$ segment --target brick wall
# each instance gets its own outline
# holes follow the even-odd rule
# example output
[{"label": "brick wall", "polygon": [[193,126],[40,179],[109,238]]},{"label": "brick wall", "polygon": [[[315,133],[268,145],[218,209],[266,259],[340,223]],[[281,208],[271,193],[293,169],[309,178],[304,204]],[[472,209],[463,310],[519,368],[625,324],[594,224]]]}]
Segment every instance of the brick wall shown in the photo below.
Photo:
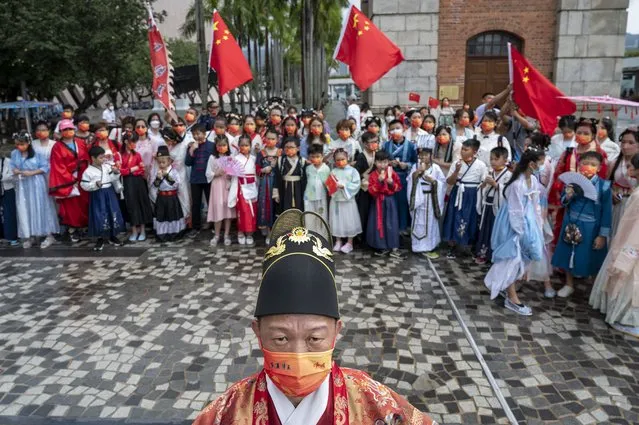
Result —
[{"label": "brick wall", "polygon": [[552,74],[555,55],[555,41],[558,0],[440,0],[438,59],[438,86],[447,85],[459,85],[459,103],[464,99],[464,91],[466,51],[466,43],[469,38],[486,31],[506,31],[514,34],[523,39],[523,53],[543,74],[552,79]]}]

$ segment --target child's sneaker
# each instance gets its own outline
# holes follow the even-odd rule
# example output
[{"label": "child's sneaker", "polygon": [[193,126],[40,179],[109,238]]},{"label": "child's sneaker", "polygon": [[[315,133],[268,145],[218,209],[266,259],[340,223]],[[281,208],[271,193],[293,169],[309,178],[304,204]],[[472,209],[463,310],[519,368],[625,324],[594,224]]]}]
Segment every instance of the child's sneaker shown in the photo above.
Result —
[{"label": "child's sneaker", "polygon": [[219,236],[214,236],[210,241],[210,246],[212,247],[217,246],[217,245],[219,241]]},{"label": "child's sneaker", "polygon": [[400,249],[394,249],[389,253],[390,257],[397,259],[404,259],[404,257],[400,251],[398,250]]},{"label": "child's sneaker", "polygon": [[146,239],[146,233],[143,232],[142,234],[141,232],[137,238],[137,241],[145,241]]},{"label": "child's sneaker", "polygon": [[98,239],[93,249],[93,251],[102,251],[104,247],[104,241],[101,237],[100,239]]},{"label": "child's sneaker", "polygon": [[447,259],[455,259],[457,258],[455,250],[451,248],[447,253],[446,256]]},{"label": "child's sneaker", "polygon": [[421,253],[421,255],[429,259],[433,259],[433,260],[441,258],[438,252],[434,251],[428,251],[430,252],[425,252]]},{"label": "child's sneaker", "polygon": [[342,241],[339,239],[338,239],[333,248],[333,251],[336,252],[340,252],[343,245],[342,246]]},{"label": "child's sneaker", "polygon": [[246,243],[246,238],[244,234],[238,234],[238,244],[241,245],[245,245]]},{"label": "child's sneaker", "polygon": [[557,292],[552,288],[546,288],[544,292],[544,297],[550,299],[554,298],[557,296]]},{"label": "child's sneaker", "polygon": [[9,242],[9,245],[12,247],[16,247],[20,245],[20,244],[18,240],[13,240]]},{"label": "child's sneaker", "polygon": [[391,252],[388,250],[376,250],[374,254],[374,255],[379,257],[383,257],[389,254]]},{"label": "child's sneaker", "polygon": [[532,314],[532,309],[528,306],[524,304],[516,304],[512,302],[509,298],[506,298],[504,306],[508,309],[520,315],[527,316],[531,316]]},{"label": "child's sneaker", "polygon": [[73,243],[78,243],[80,240],[80,238],[77,231],[76,232],[70,233],[70,241]]},{"label": "child's sneaker", "polygon": [[133,234],[133,233],[129,236],[128,240],[133,243],[137,241],[138,239],[138,234]]},{"label": "child's sneaker", "polygon": [[109,240],[109,244],[115,246],[119,247],[123,246],[123,243],[116,237],[111,237]]},{"label": "child's sneaker", "polygon": [[255,245],[254,240],[252,236],[247,236],[245,241],[246,245],[251,247]]},{"label": "child's sneaker", "polygon": [[232,243],[232,241],[230,237],[226,236],[225,235],[224,244],[226,246],[230,246]]},{"label": "child's sneaker", "polygon": [[566,285],[565,285],[557,292],[557,296],[561,298],[567,298],[571,296],[574,292],[575,291],[573,287]]},{"label": "child's sneaker", "polygon": [[25,241],[24,241],[22,245],[22,246],[24,249],[28,249],[32,247],[32,243],[30,239],[29,239]]},{"label": "child's sneaker", "polygon": [[340,251],[345,254],[349,254],[353,251],[353,247],[351,243],[346,243],[341,247]]},{"label": "child's sneaker", "polygon": [[53,244],[55,240],[53,237],[54,236],[48,235],[41,244],[40,247],[41,249],[45,249],[49,247]]},{"label": "child's sneaker", "polygon": [[265,244],[267,247],[270,246],[270,239],[271,238],[267,237],[265,239]]}]

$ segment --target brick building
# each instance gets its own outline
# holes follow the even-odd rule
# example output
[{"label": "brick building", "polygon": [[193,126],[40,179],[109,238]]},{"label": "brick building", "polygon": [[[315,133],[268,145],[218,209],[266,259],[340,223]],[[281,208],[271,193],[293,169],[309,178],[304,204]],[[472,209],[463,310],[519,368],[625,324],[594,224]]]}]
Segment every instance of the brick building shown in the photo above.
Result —
[{"label": "brick building", "polygon": [[568,95],[617,95],[621,84],[628,0],[369,0],[361,5],[364,13],[402,49],[406,60],[369,89],[362,96],[376,109],[395,104],[408,104],[408,92],[418,92],[424,100],[431,96],[439,98],[448,96],[454,105],[466,101],[474,106],[479,105],[481,94],[489,91],[500,92],[509,82],[507,42],[512,42],[535,66]]}]

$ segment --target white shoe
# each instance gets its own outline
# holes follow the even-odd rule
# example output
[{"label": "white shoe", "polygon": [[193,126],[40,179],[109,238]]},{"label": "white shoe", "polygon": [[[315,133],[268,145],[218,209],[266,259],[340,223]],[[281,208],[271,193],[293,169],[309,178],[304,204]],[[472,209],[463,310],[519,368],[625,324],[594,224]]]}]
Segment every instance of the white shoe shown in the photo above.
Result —
[{"label": "white shoe", "polygon": [[25,241],[24,241],[22,246],[23,246],[24,249],[28,249],[32,247],[32,243],[31,240],[27,240]]},{"label": "white shoe", "polygon": [[573,287],[566,285],[565,285],[557,292],[557,296],[561,298],[566,298],[571,296],[574,292],[575,291]]},{"label": "white shoe", "polygon": [[340,252],[343,245],[342,246],[342,241],[338,239],[333,248],[333,251],[336,252]]},{"label": "white shoe", "polygon": [[128,240],[131,242],[136,242],[138,239],[138,234],[133,234],[133,233],[129,236]]},{"label": "white shoe", "polygon": [[550,299],[555,298],[557,295],[557,290],[556,292],[553,288],[549,288],[544,290],[544,297]]},{"label": "white shoe", "polygon": [[353,247],[352,244],[348,243],[347,243],[343,245],[340,250],[342,253],[347,254],[351,253],[353,251]]},{"label": "white shoe", "polygon": [[230,237],[225,237],[224,241],[224,245],[226,246],[230,246],[232,243],[232,241]]},{"label": "white shoe", "polygon": [[244,234],[238,234],[238,244],[240,245],[244,245],[248,242],[246,242],[246,238]]},{"label": "white shoe", "polygon": [[248,236],[247,238],[246,236],[246,245],[249,246],[253,246],[254,244],[254,240],[252,236]]},{"label": "white shoe", "polygon": [[270,246],[270,239],[268,236],[265,240],[265,244],[267,247]]},{"label": "white shoe", "polygon": [[219,240],[219,236],[214,236],[210,241],[210,246],[214,247],[215,246],[218,244]]},{"label": "white shoe", "polygon": [[45,249],[51,246],[55,241],[55,239],[51,236],[47,236],[40,246],[41,249]]},{"label": "white shoe", "polygon": [[528,306],[523,304],[519,304],[519,305],[514,303],[508,298],[506,298],[504,307],[520,315],[527,316],[531,316],[532,314],[532,309]]},{"label": "white shoe", "polygon": [[147,238],[145,233],[140,233],[137,239],[137,241],[145,241],[146,239]]}]

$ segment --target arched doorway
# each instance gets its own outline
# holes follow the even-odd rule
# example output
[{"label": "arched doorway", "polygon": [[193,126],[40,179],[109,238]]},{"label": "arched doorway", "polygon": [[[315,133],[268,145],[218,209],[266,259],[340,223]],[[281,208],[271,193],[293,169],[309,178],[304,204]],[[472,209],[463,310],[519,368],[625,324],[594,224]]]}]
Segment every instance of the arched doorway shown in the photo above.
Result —
[{"label": "arched doorway", "polygon": [[523,40],[512,33],[501,31],[491,31],[478,34],[467,41],[467,49],[465,73],[464,100],[474,108],[481,104],[481,96],[487,92],[497,93],[503,90],[509,83],[508,49],[506,44],[511,43],[522,53]]}]

